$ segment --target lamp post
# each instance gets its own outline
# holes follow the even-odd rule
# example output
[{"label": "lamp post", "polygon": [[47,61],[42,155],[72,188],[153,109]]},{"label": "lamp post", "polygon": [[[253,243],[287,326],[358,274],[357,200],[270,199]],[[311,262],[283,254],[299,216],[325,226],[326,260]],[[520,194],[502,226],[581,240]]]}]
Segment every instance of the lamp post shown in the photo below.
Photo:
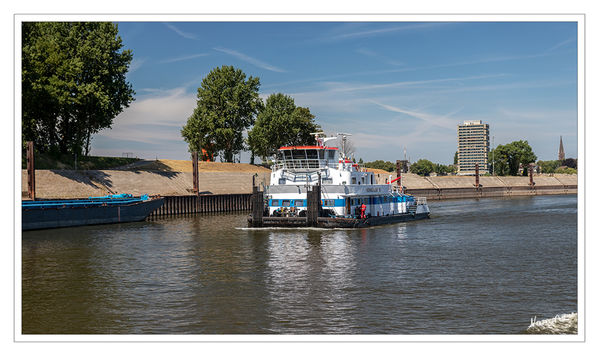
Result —
[{"label": "lamp post", "polygon": [[[494,164],[495,163],[494,160],[494,150],[493,148],[492,163],[492,167],[493,175],[495,175]],[[492,147],[494,147],[494,136],[492,136]]]}]

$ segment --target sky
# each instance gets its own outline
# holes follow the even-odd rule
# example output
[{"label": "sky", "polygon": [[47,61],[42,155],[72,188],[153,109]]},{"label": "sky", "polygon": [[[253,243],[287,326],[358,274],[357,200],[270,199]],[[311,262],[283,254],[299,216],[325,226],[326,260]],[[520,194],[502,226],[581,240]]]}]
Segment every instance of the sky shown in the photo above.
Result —
[{"label": "sky", "polygon": [[[577,24],[572,22],[119,22],[118,27],[125,49],[132,49],[133,59],[127,77],[136,93],[134,102],[115,118],[113,126],[96,134],[92,141],[91,155],[130,156],[149,159],[191,159],[180,132],[196,105],[197,89],[206,75],[217,66],[231,65],[242,70],[246,75],[260,78],[260,96],[264,101],[270,94],[281,93],[292,96],[297,106],[308,107],[325,134],[350,133],[356,159],[393,161],[404,158],[404,149],[409,160],[428,159],[436,163],[451,164],[457,148],[457,125],[466,120],[480,120],[490,125],[491,147],[519,140],[527,140],[540,161],[557,159],[560,136],[563,140],[566,157],[578,157],[577,124]],[[249,163],[249,153],[244,152],[236,158]]]}]

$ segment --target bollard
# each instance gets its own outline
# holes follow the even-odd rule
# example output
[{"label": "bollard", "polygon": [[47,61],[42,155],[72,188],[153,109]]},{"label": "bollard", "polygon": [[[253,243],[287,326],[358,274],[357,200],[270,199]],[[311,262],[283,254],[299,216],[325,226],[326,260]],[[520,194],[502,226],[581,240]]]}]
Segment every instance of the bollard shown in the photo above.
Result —
[{"label": "bollard", "polygon": [[264,203],[263,192],[258,191],[258,187],[254,186],[251,201],[252,199],[252,227],[262,227],[263,217]]},{"label": "bollard", "polygon": [[35,182],[35,166],[34,143],[31,141],[27,141],[27,163],[28,185],[28,197],[35,201],[35,189],[36,191]]}]

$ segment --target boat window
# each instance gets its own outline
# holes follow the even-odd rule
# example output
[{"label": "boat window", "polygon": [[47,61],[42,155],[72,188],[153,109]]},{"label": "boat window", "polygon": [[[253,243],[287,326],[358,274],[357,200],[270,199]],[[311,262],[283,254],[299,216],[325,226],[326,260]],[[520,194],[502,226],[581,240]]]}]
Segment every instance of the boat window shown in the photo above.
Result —
[{"label": "boat window", "polygon": [[356,184],[356,177],[352,177],[352,183],[350,184]]},{"label": "boat window", "polygon": [[294,202],[294,206],[299,207],[303,207],[304,205],[304,204],[303,200],[295,200]]},{"label": "boat window", "polygon": [[284,158],[284,156],[283,151],[279,151],[278,153],[277,151],[277,159],[279,160],[283,160]]},{"label": "boat window", "polygon": [[370,176],[371,180],[371,184],[374,184],[374,174],[371,174]]},{"label": "boat window", "polygon": [[306,150],[307,159],[318,159],[318,154],[317,150]]},{"label": "boat window", "polygon": [[283,200],[281,205],[284,207],[289,207],[290,205],[290,200]]},{"label": "boat window", "polygon": [[320,160],[324,159],[324,154],[325,154],[324,150],[318,150],[319,159],[322,159]]},{"label": "boat window", "polygon": [[324,206],[335,206],[335,201],[331,199],[328,199],[324,200]]},{"label": "boat window", "polygon": [[284,178],[279,178],[279,183],[280,185],[284,185],[286,183],[286,179]]},{"label": "boat window", "polygon": [[329,160],[333,160],[335,157],[335,151],[333,150],[328,150],[328,158]]},{"label": "boat window", "polygon": [[286,160],[290,160],[292,158],[291,153],[291,151],[289,150],[285,150],[284,152],[283,150],[284,156],[284,157]]},{"label": "boat window", "polygon": [[301,160],[306,159],[306,151],[304,150],[293,150],[293,158]]},{"label": "boat window", "polygon": [[278,206],[279,204],[279,203],[278,199],[273,199],[271,205],[272,206]]}]

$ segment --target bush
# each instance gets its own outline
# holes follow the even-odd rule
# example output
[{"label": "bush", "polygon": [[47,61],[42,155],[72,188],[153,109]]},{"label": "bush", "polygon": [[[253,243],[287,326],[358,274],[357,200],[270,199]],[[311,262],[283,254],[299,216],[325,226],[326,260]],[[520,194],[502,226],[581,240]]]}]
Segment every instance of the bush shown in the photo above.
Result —
[{"label": "bush", "polygon": [[577,174],[577,170],[573,168],[567,167],[560,167],[555,170],[555,173],[568,174]]},{"label": "bush", "polygon": [[376,160],[376,161],[364,163],[364,167],[369,168],[377,169],[381,169],[390,172],[394,172],[396,169],[396,164],[393,163],[388,161]]}]

